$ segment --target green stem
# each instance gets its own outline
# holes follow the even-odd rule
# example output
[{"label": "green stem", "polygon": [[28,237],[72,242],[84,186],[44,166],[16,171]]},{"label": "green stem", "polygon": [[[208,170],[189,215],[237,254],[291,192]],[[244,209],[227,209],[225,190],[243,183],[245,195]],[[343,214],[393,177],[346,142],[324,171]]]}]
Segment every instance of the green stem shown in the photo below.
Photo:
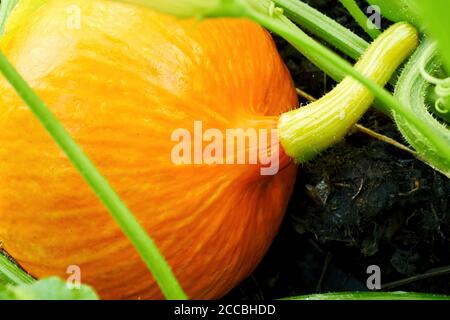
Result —
[{"label": "green stem", "polygon": [[2,52],[0,52],[0,70],[16,91],[20,97],[24,100],[48,132],[65,153],[101,201],[109,211],[124,233],[131,241],[154,276],[162,291],[166,298],[171,299],[186,299],[187,297],[172,272],[170,267],[152,240],[133,215],[112,188],[107,181],[99,172],[91,161],[77,144],[71,137],[54,115],[9,62]]},{"label": "green stem", "polygon": [[355,0],[339,0],[342,4],[352,16],[362,29],[374,39],[375,39],[382,33],[378,30],[377,26],[372,23],[356,3]]},{"label": "green stem", "polygon": [[428,294],[420,293],[398,292],[339,292],[341,293],[318,294],[292,297],[281,299],[284,300],[450,300],[450,296],[442,295]]},{"label": "green stem", "polygon": [[[323,71],[329,76],[333,79],[338,82],[345,77],[345,73],[344,73],[326,58],[313,54],[308,50],[302,46],[295,42],[290,41],[290,39],[284,39],[286,40],[311,62]],[[276,21],[287,29],[289,29],[294,33],[301,30],[291,21],[287,17],[282,14],[274,14],[271,18]],[[263,12],[269,12],[269,8],[271,2],[266,0],[261,1],[259,0],[246,0],[251,4],[252,8],[258,11]],[[246,4],[240,11],[240,15],[248,9],[248,7]],[[237,0],[239,4],[240,0]],[[224,12],[218,11],[219,12],[223,13]]]},{"label": "green stem", "polygon": [[25,272],[7,257],[2,253],[0,251],[0,278],[4,278],[9,283],[16,285],[29,284],[34,282],[34,279],[30,275]]},{"label": "green stem", "polygon": [[335,21],[302,1],[298,0],[273,0],[279,7],[283,8],[287,17],[315,36],[325,41],[353,59],[358,59],[365,51],[370,44],[351,31]]},{"label": "green stem", "polygon": [[[441,65],[437,50],[432,40],[425,40],[405,67],[402,73],[395,91],[395,96],[407,106],[409,107],[411,113],[415,114],[429,127],[439,132],[442,138],[446,141],[448,146],[450,146],[450,131],[448,127],[440,122],[430,113],[430,109],[426,99],[429,91],[432,86],[423,76],[418,66],[423,65],[424,70],[429,74],[433,74]],[[434,148],[421,133],[414,130],[404,118],[399,115],[395,115],[394,118],[399,129],[408,142],[413,146],[421,158],[437,170],[450,177],[450,158],[443,155]]]},{"label": "green stem", "polygon": [[[351,31],[307,4],[299,0],[275,0],[273,1],[283,9],[287,17],[315,36],[323,40],[327,43],[333,46],[353,59],[358,60],[367,49],[370,44]],[[327,59],[324,61],[315,55],[311,55],[308,51],[294,43],[291,43],[296,49],[334,80],[339,83],[347,75],[330,63]],[[390,109],[378,100],[375,100],[374,106],[389,117],[392,117]],[[296,30],[299,30],[297,26],[283,16],[279,16],[279,20],[288,20],[283,22]],[[392,80],[398,78],[395,76],[389,81],[395,85],[395,81]]]},{"label": "green stem", "polygon": [[[347,77],[332,90],[320,99],[308,105],[283,114],[280,118],[278,125],[280,140],[286,153],[298,162],[304,162],[310,160],[329,147],[341,140],[373,103],[374,97],[369,90],[351,77]],[[418,42],[417,32],[411,25],[399,23],[391,27],[373,42],[354,68],[356,70],[379,85],[384,85],[402,62],[416,49]]]}]

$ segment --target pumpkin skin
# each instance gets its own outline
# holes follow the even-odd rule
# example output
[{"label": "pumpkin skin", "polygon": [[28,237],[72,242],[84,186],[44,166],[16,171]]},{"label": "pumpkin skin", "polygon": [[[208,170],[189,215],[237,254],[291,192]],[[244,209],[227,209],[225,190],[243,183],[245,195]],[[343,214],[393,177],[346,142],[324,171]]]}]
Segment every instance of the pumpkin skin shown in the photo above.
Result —
[{"label": "pumpkin skin", "polygon": [[[264,255],[277,232],[293,188],[297,167],[287,158],[276,176],[261,176],[258,165],[174,165],[171,159],[171,133],[179,127],[192,131],[194,121],[202,120],[204,128],[276,128],[278,115],[295,107],[298,102],[292,81],[269,34],[259,26],[247,20],[223,19],[201,21],[179,20],[139,7],[102,0],[50,0],[41,6],[11,33],[5,35],[1,45],[5,54],[90,157],[155,241],[190,298],[197,299],[220,298],[251,273]],[[82,282],[93,286],[103,299],[159,299],[163,297],[156,283],[132,245],[66,157],[3,78],[0,83],[0,239],[5,250],[26,270],[38,278],[54,275],[67,278],[66,269],[72,265],[80,266]],[[81,13],[80,28],[71,28],[67,23],[69,6],[77,5]]]}]

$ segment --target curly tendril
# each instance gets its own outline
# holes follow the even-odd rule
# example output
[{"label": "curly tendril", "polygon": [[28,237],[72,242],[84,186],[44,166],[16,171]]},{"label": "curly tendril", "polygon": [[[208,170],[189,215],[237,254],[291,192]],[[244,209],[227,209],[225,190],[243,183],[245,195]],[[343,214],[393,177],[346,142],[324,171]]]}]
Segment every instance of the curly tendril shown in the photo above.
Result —
[{"label": "curly tendril", "polygon": [[450,96],[450,76],[444,79],[440,79],[430,74],[426,69],[430,57],[435,54],[437,47],[435,43],[430,46],[427,49],[420,61],[420,73],[424,80],[431,84],[436,85],[434,91],[436,95],[435,108],[437,112],[444,114],[450,112],[449,106],[447,104],[448,100]]}]

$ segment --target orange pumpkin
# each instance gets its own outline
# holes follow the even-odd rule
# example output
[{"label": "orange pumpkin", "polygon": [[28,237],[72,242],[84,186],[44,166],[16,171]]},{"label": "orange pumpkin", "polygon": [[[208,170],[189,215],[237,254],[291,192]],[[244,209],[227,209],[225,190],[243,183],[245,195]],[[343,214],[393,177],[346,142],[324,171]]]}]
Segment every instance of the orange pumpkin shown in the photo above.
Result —
[{"label": "orange pumpkin", "polygon": [[[203,21],[179,20],[137,7],[104,0],[48,0],[17,26],[12,26],[0,45],[9,59],[56,115],[101,171],[155,241],[190,298],[201,299],[221,297],[252,272],[263,256],[276,234],[294,184],[296,167],[285,155],[281,170],[275,176],[262,176],[258,165],[176,165],[171,158],[173,145],[171,134],[180,127],[192,131],[194,122],[201,120],[205,128],[276,128],[279,115],[297,106],[296,93],[287,69],[278,54],[271,36],[257,24],[244,20],[223,19]],[[55,275],[67,278],[66,269],[72,265],[79,265],[83,282],[94,286],[102,298],[163,298],[160,290],[135,250],[65,156],[5,80],[0,81],[0,238],[6,251],[35,277]],[[78,23],[70,24],[70,18],[74,4],[80,14]]]}]

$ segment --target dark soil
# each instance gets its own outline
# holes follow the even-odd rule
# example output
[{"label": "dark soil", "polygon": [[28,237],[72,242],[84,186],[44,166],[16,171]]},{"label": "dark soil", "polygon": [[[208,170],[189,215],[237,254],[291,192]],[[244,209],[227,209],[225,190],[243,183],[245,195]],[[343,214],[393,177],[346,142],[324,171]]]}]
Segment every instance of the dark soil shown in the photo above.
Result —
[{"label": "dark soil", "polygon": [[[286,217],[278,235],[268,253],[253,275],[232,291],[225,299],[271,299],[306,294],[343,291],[367,291],[367,266],[374,265],[380,266],[383,286],[399,280],[410,279],[410,283],[405,283],[389,286],[385,290],[450,294],[450,275],[446,270],[450,268],[450,180],[403,151],[360,133],[353,133],[340,143],[316,159],[300,167],[297,182]],[[290,69],[298,87],[319,98],[335,84],[282,40],[277,39],[281,53]],[[402,138],[392,122],[379,112],[372,110],[367,113],[361,123],[374,130],[402,142]],[[333,0],[313,0],[311,4],[361,34],[359,29],[341,7]],[[432,273],[432,277],[420,280],[418,276]]]}]

